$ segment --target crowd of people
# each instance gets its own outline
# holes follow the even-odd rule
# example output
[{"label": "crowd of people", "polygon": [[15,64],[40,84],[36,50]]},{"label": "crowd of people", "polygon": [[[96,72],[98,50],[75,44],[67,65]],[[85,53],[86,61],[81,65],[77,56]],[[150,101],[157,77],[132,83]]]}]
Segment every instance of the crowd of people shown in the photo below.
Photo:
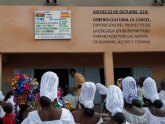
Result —
[{"label": "crowd of people", "polygon": [[[142,78],[144,79],[139,80],[138,85],[134,78],[130,76],[123,78],[117,79],[117,85],[111,85],[107,87],[99,83],[94,83],[86,80],[84,76],[76,71],[75,69],[71,69],[70,72],[71,76],[75,79],[76,83],[75,91],[76,97],[71,94],[63,97],[59,89],[59,79],[56,73],[49,71],[43,74],[40,84],[35,81],[31,80],[25,76],[19,75],[13,80],[12,91],[6,94],[6,97],[4,97],[2,92],[0,92],[0,123],[3,124],[165,124],[165,83],[164,79],[161,83],[161,89],[159,93],[157,87],[155,80],[150,77]],[[97,89],[102,97],[102,111],[98,113],[94,109],[94,100],[96,91]],[[105,113],[108,118],[104,118]]]}]

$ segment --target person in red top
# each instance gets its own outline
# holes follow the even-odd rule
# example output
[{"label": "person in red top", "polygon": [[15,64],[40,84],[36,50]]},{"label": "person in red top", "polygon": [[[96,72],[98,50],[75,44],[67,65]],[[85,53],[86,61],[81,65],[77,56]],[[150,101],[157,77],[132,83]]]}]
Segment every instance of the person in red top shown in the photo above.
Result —
[{"label": "person in red top", "polygon": [[5,113],[6,113],[4,117],[2,117],[2,120],[3,124],[15,124],[15,114],[11,113],[13,112],[13,107],[11,103],[6,103],[5,105],[4,103],[3,109]]}]

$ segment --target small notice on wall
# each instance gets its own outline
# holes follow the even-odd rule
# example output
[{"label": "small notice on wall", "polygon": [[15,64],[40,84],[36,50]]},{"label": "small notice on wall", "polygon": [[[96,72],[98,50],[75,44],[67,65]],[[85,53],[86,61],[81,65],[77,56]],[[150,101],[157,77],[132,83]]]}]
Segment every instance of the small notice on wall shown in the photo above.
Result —
[{"label": "small notice on wall", "polygon": [[65,10],[67,11],[35,11],[35,39],[71,39],[71,11]]}]

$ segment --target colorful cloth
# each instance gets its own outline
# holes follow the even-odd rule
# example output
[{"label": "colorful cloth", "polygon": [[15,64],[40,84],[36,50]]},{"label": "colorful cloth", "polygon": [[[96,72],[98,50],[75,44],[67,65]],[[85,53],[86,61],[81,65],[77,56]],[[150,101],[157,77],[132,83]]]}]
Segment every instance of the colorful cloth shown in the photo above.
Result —
[{"label": "colorful cloth", "polygon": [[14,103],[15,101],[16,105],[27,104],[30,102],[32,102],[36,100],[38,96],[37,94],[39,93],[39,83],[35,80],[37,79],[32,80],[31,78],[24,74],[16,74],[12,80],[12,91],[14,94]]}]

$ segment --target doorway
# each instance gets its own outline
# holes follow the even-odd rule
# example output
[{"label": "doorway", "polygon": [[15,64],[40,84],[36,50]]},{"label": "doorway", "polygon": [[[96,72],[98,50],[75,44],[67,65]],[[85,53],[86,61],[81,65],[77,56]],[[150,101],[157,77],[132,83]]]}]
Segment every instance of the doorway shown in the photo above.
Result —
[{"label": "doorway", "polygon": [[117,80],[117,79],[122,78],[124,78],[128,76],[133,76],[132,72],[132,68],[114,68],[114,73],[115,85]]},{"label": "doorway", "polygon": [[69,77],[68,73],[68,69],[34,69],[34,76],[37,80],[39,83],[41,80],[41,78],[44,73],[48,71],[52,71],[52,72],[56,73],[59,78],[59,87],[61,87],[63,89],[64,93],[63,95],[66,95],[68,91],[69,83],[69,78],[67,77]]}]

